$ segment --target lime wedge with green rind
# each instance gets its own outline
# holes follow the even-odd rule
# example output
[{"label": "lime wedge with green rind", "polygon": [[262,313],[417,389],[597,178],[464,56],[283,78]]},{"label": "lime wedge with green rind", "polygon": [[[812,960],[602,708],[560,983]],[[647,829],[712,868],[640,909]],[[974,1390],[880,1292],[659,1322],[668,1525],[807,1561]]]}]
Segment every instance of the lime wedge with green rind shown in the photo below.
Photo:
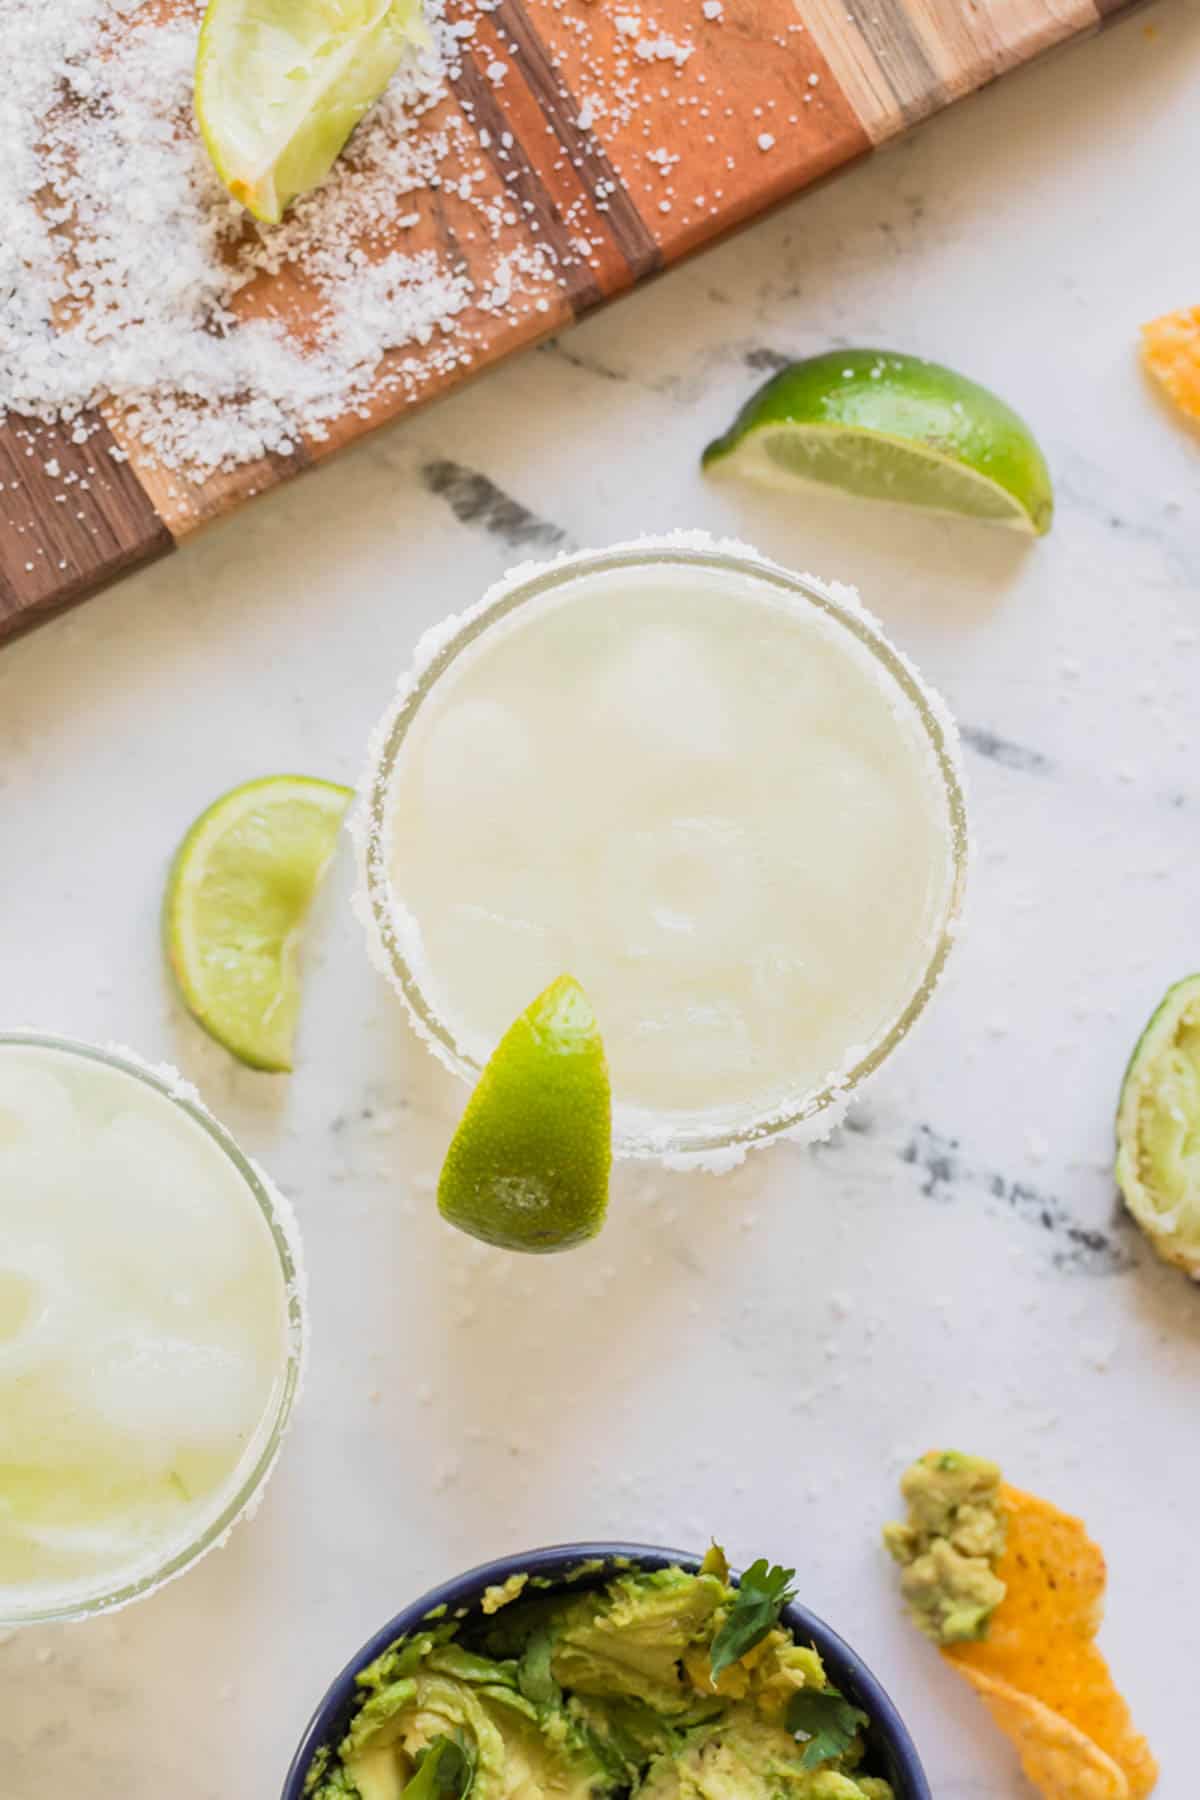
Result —
[{"label": "lime wedge with green rind", "polygon": [[723,467],[770,484],[790,488],[800,483],[834,488],[844,494],[992,521],[1032,534],[1045,534],[1053,517],[1053,490],[1045,459],[1028,427],[1004,401],[987,389],[948,368],[915,357],[876,350],[837,351],[788,365],[752,395],[727,432],[708,446],[701,459],[706,470]]},{"label": "lime wedge with green rind", "polygon": [[1124,1077],[1116,1123],[1116,1179],[1130,1211],[1160,1257],[1200,1279],[1200,976],[1197,972],[1172,986],[1151,1018],[1134,1051]]},{"label": "lime wedge with green rind", "polygon": [[322,183],[358,122],[384,90],[408,49],[428,41],[419,0],[209,0],[200,32],[195,75],[195,111],[201,133],[219,177],[229,192],[259,220],[277,224],[293,199]]},{"label": "lime wedge with green rind", "polygon": [[242,1062],[260,1070],[289,1071],[299,1010],[298,944],[313,898],[335,846],[353,790],[310,777],[283,775],[251,781],[222,796],[195,821],[174,856],[164,900],[163,931],[168,959],[187,1007],[203,1028]]},{"label": "lime wedge with green rind", "polygon": [[552,983],[511,1025],[488,1062],[469,1101],[443,1165],[438,1190],[439,1211],[447,1221],[483,1241],[514,1251],[545,1253],[574,1247],[597,1234],[605,1218],[611,1162],[611,1093],[604,1048],[590,1002],[578,982],[565,974]]}]

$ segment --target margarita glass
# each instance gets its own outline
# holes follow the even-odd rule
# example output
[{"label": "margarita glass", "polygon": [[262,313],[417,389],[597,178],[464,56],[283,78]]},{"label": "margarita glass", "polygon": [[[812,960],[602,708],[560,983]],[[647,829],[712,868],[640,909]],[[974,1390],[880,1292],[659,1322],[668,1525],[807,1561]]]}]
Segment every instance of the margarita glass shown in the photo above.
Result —
[{"label": "margarita glass", "polygon": [[515,569],[471,611],[428,634],[376,734],[357,827],[364,867],[360,900],[372,946],[430,1046],[453,1071],[473,1080],[510,1021],[556,976],[568,971],[588,990],[604,1038],[613,1082],[615,1152],[718,1165],[767,1137],[827,1133],[856,1089],[906,1034],[928,1000],[950,948],[965,877],[967,837],[957,738],[947,711],[848,591],[794,575],[746,549],[687,535]]},{"label": "margarita glass", "polygon": [[89,1616],[148,1594],[218,1544],[259,1492],[275,1461],[301,1376],[304,1330],[298,1250],[291,1210],[177,1076],[151,1070],[122,1052],[31,1033],[0,1033],[0,1625]]}]

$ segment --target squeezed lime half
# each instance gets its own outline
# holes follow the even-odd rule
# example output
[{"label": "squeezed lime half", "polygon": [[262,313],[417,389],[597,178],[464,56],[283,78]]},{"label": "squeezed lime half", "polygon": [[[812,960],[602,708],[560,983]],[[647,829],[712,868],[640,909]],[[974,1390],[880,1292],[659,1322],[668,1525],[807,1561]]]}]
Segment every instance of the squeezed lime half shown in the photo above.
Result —
[{"label": "squeezed lime half", "polygon": [[1127,1206],[1159,1256],[1200,1279],[1200,975],[1195,973],[1170,987],[1135,1047],[1124,1078],[1116,1121],[1116,1178]]},{"label": "squeezed lime half", "polygon": [[209,0],[200,32],[195,75],[195,111],[200,130],[219,177],[229,192],[259,220],[277,224],[293,199],[323,182],[356,125],[384,90],[408,49],[427,40],[419,0]]},{"label": "squeezed lime half", "polygon": [[482,1072],[445,1159],[438,1188],[439,1211],[447,1221],[483,1241],[514,1251],[545,1253],[567,1249],[590,1239],[600,1230],[605,1217],[611,1161],[611,1090],[603,1045],[591,1004],[577,981],[565,974],[552,983],[511,1025]]},{"label": "squeezed lime half", "polygon": [[252,780],[221,797],[196,820],[178,849],[169,874],[162,914],[167,957],[189,1010],[206,1031],[246,1065],[267,1071],[289,1071],[300,1004],[298,945],[312,899],[334,849],[352,789],[308,777],[285,775]]},{"label": "squeezed lime half", "polygon": [[996,394],[946,367],[911,356],[876,350],[837,351],[791,364],[770,379],[744,406],[727,432],[706,447],[701,461],[706,469],[725,468],[768,484],[790,488],[799,483],[837,489],[843,494],[980,519],[1039,536],[1050,528],[1054,493],[1045,459],[1027,424]]}]

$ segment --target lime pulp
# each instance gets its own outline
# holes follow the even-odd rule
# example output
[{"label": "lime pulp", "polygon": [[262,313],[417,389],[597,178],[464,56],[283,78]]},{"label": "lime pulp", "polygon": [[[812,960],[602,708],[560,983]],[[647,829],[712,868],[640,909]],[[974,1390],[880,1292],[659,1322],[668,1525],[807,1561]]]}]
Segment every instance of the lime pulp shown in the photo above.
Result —
[{"label": "lime pulp", "polygon": [[284,775],[249,782],[222,796],[199,817],[183,839],[171,867],[164,900],[163,929],[168,960],[188,1008],[204,1029],[241,1061],[257,1069],[290,1070],[301,995],[297,963],[300,934],[317,887],[334,848],[352,790],[308,777]]},{"label": "lime pulp", "polygon": [[1171,986],[1135,1047],[1124,1078],[1116,1122],[1116,1178],[1128,1208],[1159,1256],[1200,1278],[1200,976],[1198,972]]},{"label": "lime pulp", "polygon": [[195,74],[195,111],[200,130],[219,178],[234,197],[262,222],[277,223],[292,200],[323,182],[357,124],[383,91],[409,48],[427,41],[419,0],[209,0],[200,33]]}]

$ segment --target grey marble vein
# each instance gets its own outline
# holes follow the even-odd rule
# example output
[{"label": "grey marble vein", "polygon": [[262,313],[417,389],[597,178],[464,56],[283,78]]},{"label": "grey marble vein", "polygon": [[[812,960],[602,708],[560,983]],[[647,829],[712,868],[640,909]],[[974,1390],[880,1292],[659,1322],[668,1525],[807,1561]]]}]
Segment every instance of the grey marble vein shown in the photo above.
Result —
[{"label": "grey marble vein", "polygon": [[902,1162],[916,1168],[922,1178],[920,1191],[929,1198],[949,1202],[965,1187],[989,1195],[1024,1223],[1049,1234],[1051,1263],[1066,1274],[1115,1276],[1137,1267],[1139,1259],[1130,1243],[1121,1241],[1116,1232],[1103,1231],[1082,1222],[1059,1196],[1023,1180],[973,1165],[962,1153],[958,1139],[942,1135],[925,1124],[918,1126],[898,1154]]},{"label": "grey marble vein", "polygon": [[962,724],[959,729],[963,743],[979,755],[1004,767],[1022,773],[1044,775],[1050,773],[1054,765],[1045,753],[1002,736],[988,729]]},{"label": "grey marble vein", "polygon": [[743,360],[749,369],[770,374],[778,373],[797,359],[792,355],[763,346],[752,348],[745,352]]},{"label": "grey marble vein", "polygon": [[478,527],[512,548],[542,547],[550,549],[566,547],[569,541],[567,533],[561,527],[541,517],[505,492],[486,475],[449,459],[435,459],[422,464],[421,477],[431,493],[445,500],[460,523]]},{"label": "grey marble vein", "polygon": [[618,384],[627,382],[630,378],[626,373],[556,338],[538,346],[539,353],[553,356],[570,366],[609,382]]}]

